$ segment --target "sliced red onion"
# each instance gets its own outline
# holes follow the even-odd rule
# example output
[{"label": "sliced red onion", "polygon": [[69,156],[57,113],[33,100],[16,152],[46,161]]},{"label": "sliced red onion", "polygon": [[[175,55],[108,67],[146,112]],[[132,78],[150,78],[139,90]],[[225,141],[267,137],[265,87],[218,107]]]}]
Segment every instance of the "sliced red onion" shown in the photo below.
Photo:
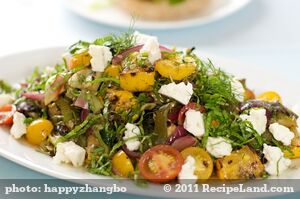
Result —
[{"label": "sliced red onion", "polygon": [[87,109],[82,109],[80,116],[81,121],[84,121],[87,117],[89,113],[89,110]]},{"label": "sliced red onion", "polygon": [[187,136],[188,135],[188,131],[187,133],[186,129],[183,128],[183,126],[177,126],[174,133],[167,138],[166,144],[170,145],[176,141],[174,140],[176,140],[184,136]]},{"label": "sliced red onion", "polygon": [[178,150],[179,151],[181,151],[185,149],[186,148],[194,146],[197,144],[197,139],[194,137],[190,135],[188,135],[183,137],[182,137],[175,140],[171,146],[172,146]]},{"label": "sliced red onion", "polygon": [[[113,65],[118,64],[124,60],[128,55],[134,52],[139,52],[142,48],[145,45],[141,44],[143,45],[132,46],[134,47],[129,48],[117,55],[113,57],[112,62]],[[169,52],[173,52],[172,50],[167,48],[168,47],[160,46],[160,50],[163,51]]]},{"label": "sliced red onion", "polygon": [[177,124],[178,120],[178,116],[181,109],[181,107],[175,107],[169,112],[168,116],[168,120],[175,124]]},{"label": "sliced red onion", "polygon": [[25,93],[22,93],[21,96],[26,98],[28,99],[40,101],[43,101],[45,97],[45,93],[41,92],[29,92]]},{"label": "sliced red onion", "polygon": [[82,98],[80,97],[78,97],[74,103],[74,105],[83,109],[88,109],[88,102]]},{"label": "sliced red onion", "polygon": [[28,83],[20,83],[20,86],[23,88],[27,88],[28,87]]},{"label": "sliced red onion", "polygon": [[160,50],[166,52],[170,52],[168,53],[174,52],[174,51],[164,46],[160,45]]},{"label": "sliced red onion", "polygon": [[125,144],[122,146],[122,150],[126,153],[128,157],[135,159],[137,159],[141,157],[141,153],[134,151],[130,151]]}]

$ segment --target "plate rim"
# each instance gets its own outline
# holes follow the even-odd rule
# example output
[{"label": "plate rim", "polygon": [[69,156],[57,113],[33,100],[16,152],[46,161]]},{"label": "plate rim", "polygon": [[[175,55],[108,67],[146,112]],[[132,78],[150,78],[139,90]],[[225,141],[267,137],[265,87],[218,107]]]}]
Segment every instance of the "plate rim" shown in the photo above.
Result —
[{"label": "plate rim", "polygon": [[[215,22],[227,17],[241,10],[249,4],[251,3],[251,0],[230,0],[238,5],[233,8],[221,12],[217,15],[212,16],[214,17],[208,17],[211,15],[204,17],[197,17],[189,19],[186,19],[175,22],[173,21],[155,22],[139,21],[135,23],[135,28],[146,30],[165,30],[180,29],[192,27],[201,26]],[[92,14],[89,14],[86,10],[78,8],[72,0],[62,0],[63,4],[65,8],[69,10],[74,14],[87,20],[100,24],[102,24],[113,27],[127,28],[131,23],[129,20],[128,23],[121,24],[123,23],[112,23],[108,21],[104,20],[98,18]]]}]

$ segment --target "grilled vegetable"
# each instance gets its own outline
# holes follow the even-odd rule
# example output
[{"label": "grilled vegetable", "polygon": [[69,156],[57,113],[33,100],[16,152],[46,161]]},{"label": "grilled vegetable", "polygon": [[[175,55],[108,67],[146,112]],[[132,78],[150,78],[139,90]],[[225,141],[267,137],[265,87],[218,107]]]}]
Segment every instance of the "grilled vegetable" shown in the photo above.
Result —
[{"label": "grilled vegetable", "polygon": [[150,91],[154,88],[153,87],[155,80],[155,73],[153,72],[148,72],[140,70],[130,70],[128,71],[123,71],[120,75],[120,87],[125,90],[132,92],[143,92]]},{"label": "grilled vegetable", "polygon": [[261,94],[257,97],[257,99],[269,102],[282,102],[280,95],[277,92],[273,91],[267,91],[269,92],[265,92]]},{"label": "grilled vegetable", "polygon": [[195,73],[196,69],[196,65],[192,62],[191,63],[187,63],[179,62],[175,60],[170,60],[166,59],[164,60],[159,60],[155,65],[155,69],[161,76],[172,79],[173,80],[182,80],[188,77],[194,73]]},{"label": "grilled vegetable", "polygon": [[111,101],[113,105],[113,109],[117,111],[122,111],[128,110],[133,107],[137,104],[137,101],[132,93],[128,91],[118,90],[112,89],[108,89],[107,91],[109,100]]},{"label": "grilled vegetable", "polygon": [[225,158],[217,159],[216,163],[217,175],[220,179],[228,179],[232,180],[237,179],[250,179],[257,178],[261,177],[264,171],[264,167],[258,155],[247,146],[245,146],[240,149],[241,150],[237,150],[231,153],[232,154],[224,157]]},{"label": "grilled vegetable", "polygon": [[90,65],[90,61],[91,59],[90,54],[89,56],[88,52],[84,52],[82,53],[73,55],[67,62],[67,66],[69,70],[70,70],[81,67],[86,67]]},{"label": "grilled vegetable", "polygon": [[106,74],[111,77],[119,78],[120,73],[121,69],[121,66],[119,65],[112,65],[108,66],[105,70],[105,74]]}]

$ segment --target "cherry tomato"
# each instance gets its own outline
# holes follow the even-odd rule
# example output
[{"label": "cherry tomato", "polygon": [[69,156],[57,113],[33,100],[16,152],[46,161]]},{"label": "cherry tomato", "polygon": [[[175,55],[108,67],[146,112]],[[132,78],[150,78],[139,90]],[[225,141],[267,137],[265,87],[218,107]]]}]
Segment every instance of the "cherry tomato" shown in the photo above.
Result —
[{"label": "cherry tomato", "polygon": [[199,180],[204,180],[209,179],[212,174],[213,170],[213,162],[211,157],[204,149],[197,147],[191,147],[184,149],[181,153],[185,160],[188,156],[191,156],[195,159],[196,163],[195,167],[196,167],[195,171],[195,175],[197,176]]},{"label": "cherry tomato", "polygon": [[197,110],[203,113],[204,111],[205,113],[205,108],[202,106],[196,103],[192,102],[188,104],[181,108],[181,109],[178,115],[178,123],[179,125],[183,125],[185,118],[185,113],[190,109]]},{"label": "cherry tomato", "polygon": [[141,175],[146,179],[152,182],[157,183],[162,183],[170,181],[176,178],[178,175],[184,162],[184,160],[180,152],[171,146],[167,145],[158,145],[151,148],[144,153],[140,159],[138,165]]},{"label": "cherry tomato", "polygon": [[34,145],[38,145],[40,144],[49,136],[53,129],[53,125],[51,122],[51,121],[44,119],[37,119],[30,124],[27,129],[26,137],[29,143],[33,144]]},{"label": "cherry tomato", "polygon": [[0,125],[11,125],[13,122],[13,114],[15,113],[16,109],[17,108],[13,105],[9,104],[2,106],[0,106]]},{"label": "cherry tomato", "polygon": [[133,174],[134,170],[134,169],[133,165],[131,161],[127,155],[123,150],[121,150],[115,154],[112,159],[112,169],[115,174],[121,177],[127,177],[131,174]]},{"label": "cherry tomato", "polygon": [[257,99],[258,99],[269,102],[282,102],[280,95],[277,92],[273,91],[267,91],[269,92],[265,92],[258,96]]}]

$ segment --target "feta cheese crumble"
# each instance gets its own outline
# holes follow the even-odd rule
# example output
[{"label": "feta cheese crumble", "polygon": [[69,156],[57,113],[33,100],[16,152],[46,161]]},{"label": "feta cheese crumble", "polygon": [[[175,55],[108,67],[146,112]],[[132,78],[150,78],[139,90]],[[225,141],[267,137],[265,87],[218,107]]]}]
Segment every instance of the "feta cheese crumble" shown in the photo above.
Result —
[{"label": "feta cheese crumble", "polygon": [[192,96],[193,92],[193,85],[190,83],[187,84],[187,85],[183,82],[177,84],[173,82],[173,83],[168,84],[166,85],[162,85],[158,92],[161,94],[174,99],[179,102],[185,105],[187,105],[189,102]]},{"label": "feta cheese crumble", "polygon": [[14,100],[14,99],[11,95],[7,94],[0,94],[0,106],[3,106],[8,104],[12,104]]},{"label": "feta cheese crumble", "polygon": [[206,150],[213,156],[217,158],[222,158],[223,156],[230,155],[232,151],[232,148],[231,144],[227,142],[224,138],[220,137],[208,137],[207,143],[206,146]]},{"label": "feta cheese crumble", "polygon": [[250,122],[255,130],[256,130],[259,135],[261,135],[266,131],[267,123],[266,110],[264,109],[251,109],[249,113],[249,115],[244,114],[240,115],[240,119],[241,117],[242,119]]},{"label": "feta cheese crumble", "polygon": [[236,99],[241,102],[244,101],[244,96],[245,90],[241,82],[234,78],[235,79],[232,79],[231,83],[232,91],[234,94]]},{"label": "feta cheese crumble", "polygon": [[17,139],[21,138],[25,133],[26,135],[27,129],[27,127],[25,123],[24,122],[24,121],[26,118],[23,114],[19,112],[15,112],[13,116],[13,124],[10,130],[10,134],[16,139]]},{"label": "feta cheese crumble", "polygon": [[270,125],[269,130],[272,134],[276,140],[281,141],[285,146],[291,145],[291,142],[295,135],[294,134],[294,133],[289,130],[290,129],[286,127],[277,123],[274,123]]},{"label": "feta cheese crumble", "polygon": [[274,146],[270,146],[266,144],[264,144],[263,153],[268,162],[265,165],[265,171],[269,174],[274,176],[277,175],[277,176],[279,175],[288,168],[291,164],[291,160],[284,157],[284,155],[280,148]]},{"label": "feta cheese crumble", "polygon": [[133,151],[138,150],[141,143],[138,138],[139,137],[136,137],[140,135],[140,131],[139,127],[133,124],[129,123],[127,123],[125,127],[126,129],[125,134],[123,138],[123,139],[128,150]]},{"label": "feta cheese crumble", "polygon": [[196,183],[198,178],[197,177],[194,173],[196,168],[195,163],[196,163],[195,159],[191,156],[188,156],[185,161],[183,165],[179,174],[178,175],[179,182],[182,184],[188,183],[190,184],[194,184]]},{"label": "feta cheese crumble", "polygon": [[94,45],[90,45],[89,47],[89,51],[88,52],[92,58],[91,57],[91,62],[92,70],[98,72],[104,72],[104,71],[107,66],[111,61],[113,56],[109,48],[105,46]]},{"label": "feta cheese crumble", "polygon": [[137,44],[143,44],[143,46],[140,52],[143,53],[145,52],[148,53],[148,57],[149,61],[153,64],[158,60],[161,59],[161,54],[159,42],[157,38],[158,37],[142,34],[136,31],[134,34],[136,41]]},{"label": "feta cheese crumble", "polygon": [[68,142],[58,143],[56,147],[56,153],[54,157],[53,156],[53,161],[56,163],[72,163],[73,166],[78,167],[83,165],[84,164],[85,156],[86,153],[85,149],[71,141]]},{"label": "feta cheese crumble", "polygon": [[194,109],[189,109],[185,114],[185,120],[183,125],[186,130],[195,136],[200,138],[201,137],[205,134],[205,129],[203,115],[200,111],[192,110]]}]

